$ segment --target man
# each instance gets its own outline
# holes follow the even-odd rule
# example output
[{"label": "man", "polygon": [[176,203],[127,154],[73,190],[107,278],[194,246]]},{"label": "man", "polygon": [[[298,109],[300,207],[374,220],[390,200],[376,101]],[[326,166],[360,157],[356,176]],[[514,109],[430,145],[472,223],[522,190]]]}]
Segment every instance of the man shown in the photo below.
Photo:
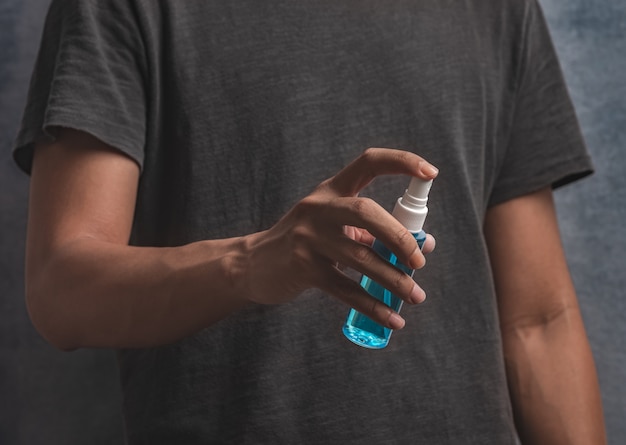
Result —
[{"label": "man", "polygon": [[[31,318],[44,337],[59,348],[118,347],[129,443],[515,443],[518,434],[523,443],[605,443],[595,370],[559,239],[551,189],[590,173],[591,167],[538,4],[534,1],[418,2],[328,2],[311,4],[288,2],[131,2],[53,1],[14,157],[32,176],[27,251],[27,300]],[[428,226],[440,243],[414,281],[382,260],[367,246],[377,237],[406,264],[419,269],[426,263],[413,238],[383,207],[400,195],[410,176],[437,178],[431,194]],[[341,327],[350,306],[398,332],[383,352],[361,350],[341,337]],[[368,275],[410,304],[400,316],[370,297],[343,271],[344,266]],[[424,251],[435,249],[432,236]]]}]

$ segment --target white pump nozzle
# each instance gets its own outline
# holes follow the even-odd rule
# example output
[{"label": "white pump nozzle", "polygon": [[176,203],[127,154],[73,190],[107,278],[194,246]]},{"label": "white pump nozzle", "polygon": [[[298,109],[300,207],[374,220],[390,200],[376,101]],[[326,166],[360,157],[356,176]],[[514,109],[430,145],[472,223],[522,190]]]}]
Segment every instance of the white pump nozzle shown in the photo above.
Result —
[{"label": "white pump nozzle", "polygon": [[399,198],[393,211],[392,215],[407,228],[411,232],[418,232],[422,229],[428,210],[427,206],[428,196],[433,180],[424,180],[420,178],[413,177],[408,187],[403,196]]},{"label": "white pump nozzle", "polygon": [[428,195],[432,185],[433,181],[432,179],[426,181],[416,177],[413,177],[409,185],[402,198],[403,202],[407,201],[412,204],[417,205],[426,205],[428,199]]}]

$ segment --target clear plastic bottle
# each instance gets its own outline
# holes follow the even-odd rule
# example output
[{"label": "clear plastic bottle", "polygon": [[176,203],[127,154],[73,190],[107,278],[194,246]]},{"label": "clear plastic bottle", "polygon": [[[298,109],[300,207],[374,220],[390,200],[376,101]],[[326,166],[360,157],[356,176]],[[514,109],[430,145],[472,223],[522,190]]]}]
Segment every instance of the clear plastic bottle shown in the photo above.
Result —
[{"label": "clear plastic bottle", "polygon": [[[428,210],[427,206],[428,194],[432,184],[432,180],[425,181],[419,178],[413,178],[403,196],[399,198],[391,214],[412,233],[421,249],[426,239],[426,234],[422,229]],[[381,349],[388,345],[392,330],[375,322],[368,317],[353,309],[349,313],[343,329],[344,335],[351,341],[360,346],[373,349]],[[368,293],[381,301],[398,313],[401,309],[403,300],[393,294],[367,276],[363,274],[360,284]],[[410,276],[413,276],[414,270],[399,262],[396,257],[380,240],[375,240],[372,247],[379,255]]]}]

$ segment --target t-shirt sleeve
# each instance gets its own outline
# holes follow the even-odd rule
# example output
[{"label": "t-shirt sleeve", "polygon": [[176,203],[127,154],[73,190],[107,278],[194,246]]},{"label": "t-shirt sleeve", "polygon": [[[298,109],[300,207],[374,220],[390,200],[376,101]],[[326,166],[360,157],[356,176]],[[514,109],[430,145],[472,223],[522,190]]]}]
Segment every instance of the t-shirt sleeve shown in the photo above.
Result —
[{"label": "t-shirt sleeve", "polygon": [[144,154],[146,115],[145,87],[146,83],[145,58],[140,31],[132,10],[132,2],[116,0],[54,0],[49,9],[39,51],[31,81],[26,105],[13,150],[13,156],[19,167],[26,172],[30,172],[35,142],[43,140],[54,140],[54,128],[59,127],[72,128],[86,132],[126,154],[142,166]]},{"label": "t-shirt sleeve", "polygon": [[593,168],[565,82],[543,13],[536,0],[530,0],[526,11],[524,31],[518,63],[515,103],[508,144],[490,196],[489,206],[550,186],[556,188],[592,173]]}]

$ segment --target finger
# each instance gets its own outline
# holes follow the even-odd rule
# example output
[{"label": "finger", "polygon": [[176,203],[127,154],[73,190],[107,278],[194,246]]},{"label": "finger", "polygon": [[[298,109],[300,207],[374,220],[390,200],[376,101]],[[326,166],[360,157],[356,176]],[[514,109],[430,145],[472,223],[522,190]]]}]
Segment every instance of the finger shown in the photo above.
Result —
[{"label": "finger", "polygon": [[381,175],[400,174],[419,177],[425,180],[433,179],[439,173],[436,168],[421,157],[411,152],[401,150],[384,148],[369,148],[360,156],[329,180],[330,187],[340,196],[354,196],[376,177]]},{"label": "finger", "polygon": [[344,234],[350,238],[358,242],[366,245],[371,246],[375,240],[375,237],[365,229],[359,228],[352,226],[344,226]]},{"label": "finger", "polygon": [[402,263],[413,269],[423,267],[425,259],[413,235],[397,220],[378,204],[369,198],[352,198],[342,197],[334,199],[327,203],[320,209],[324,211],[324,217],[331,226],[348,225],[364,229],[372,236],[378,239],[390,250],[395,254]]},{"label": "finger", "polygon": [[422,253],[426,255],[427,254],[433,252],[436,246],[436,241],[434,237],[430,234],[427,234],[426,239],[423,245],[422,249]]},{"label": "finger", "polygon": [[343,239],[335,240],[326,246],[325,250],[330,253],[331,258],[335,259],[340,263],[367,276],[399,298],[411,304],[417,304],[423,302],[426,297],[425,293],[409,275],[393,265],[383,258],[371,248],[346,237],[341,238]]},{"label": "finger", "polygon": [[329,268],[321,281],[321,289],[331,295],[341,300],[359,312],[367,316],[374,321],[390,329],[401,329],[405,324],[404,319],[387,305],[368,294],[360,285],[335,268]]}]

